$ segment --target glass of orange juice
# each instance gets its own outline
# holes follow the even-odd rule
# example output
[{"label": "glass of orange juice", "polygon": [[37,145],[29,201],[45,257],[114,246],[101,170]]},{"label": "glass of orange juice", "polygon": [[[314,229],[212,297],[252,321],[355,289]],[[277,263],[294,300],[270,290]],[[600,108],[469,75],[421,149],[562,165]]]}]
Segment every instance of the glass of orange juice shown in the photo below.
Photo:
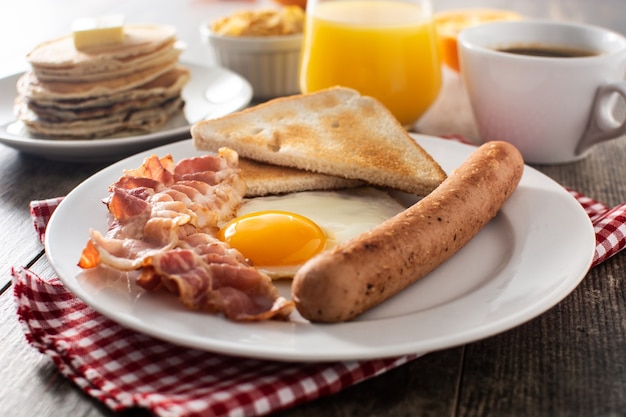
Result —
[{"label": "glass of orange juice", "polygon": [[437,98],[442,84],[441,66],[431,4],[429,0],[307,0],[306,19],[300,71],[300,87],[303,93],[312,92],[337,85],[353,88],[363,94],[376,98],[386,106],[404,126],[410,126],[420,118]]}]

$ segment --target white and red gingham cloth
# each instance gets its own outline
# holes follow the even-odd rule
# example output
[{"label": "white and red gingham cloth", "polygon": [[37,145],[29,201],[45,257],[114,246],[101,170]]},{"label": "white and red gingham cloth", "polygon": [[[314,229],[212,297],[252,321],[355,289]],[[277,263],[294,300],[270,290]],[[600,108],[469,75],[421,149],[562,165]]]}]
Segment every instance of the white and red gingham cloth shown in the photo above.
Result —
[{"label": "white and red gingham cloth", "polygon": [[[233,357],[186,348],[164,342],[123,327],[97,313],[67,291],[58,279],[44,280],[25,268],[13,268],[14,290],[20,320],[28,342],[52,359],[60,371],[90,395],[117,411],[132,407],[143,407],[160,417],[258,416],[270,414],[338,391],[415,359],[417,354],[388,359],[329,363],[286,363]],[[580,202],[594,224],[597,244],[592,267],[621,251],[626,245],[626,203],[610,208],[570,189],[571,194]],[[31,202],[31,212],[36,230],[42,240],[48,219],[62,198]]]},{"label": "white and red gingham cloth", "polygon": [[[291,363],[234,357],[177,346],[128,329],[104,317],[73,296],[57,278],[45,280],[26,268],[14,267],[12,271],[18,318],[22,324],[27,341],[41,352],[50,357],[61,372],[87,393],[117,411],[133,407],[142,407],[161,417],[263,416],[333,393],[399,366],[416,358],[417,354],[377,360],[323,363]],[[63,198],[63,197],[31,202],[30,209],[35,229],[43,242],[47,221]]]}]

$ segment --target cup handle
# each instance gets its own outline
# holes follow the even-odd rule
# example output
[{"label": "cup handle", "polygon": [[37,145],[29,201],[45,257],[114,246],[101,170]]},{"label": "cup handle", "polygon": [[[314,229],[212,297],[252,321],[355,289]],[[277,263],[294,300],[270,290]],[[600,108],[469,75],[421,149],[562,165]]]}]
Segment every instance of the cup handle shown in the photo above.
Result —
[{"label": "cup handle", "polygon": [[611,100],[616,94],[626,101],[626,82],[617,82],[604,85],[597,89],[586,130],[579,143],[576,150],[578,156],[595,144],[602,141],[618,137],[626,133],[626,118],[622,121],[616,120],[612,113],[615,102]]}]

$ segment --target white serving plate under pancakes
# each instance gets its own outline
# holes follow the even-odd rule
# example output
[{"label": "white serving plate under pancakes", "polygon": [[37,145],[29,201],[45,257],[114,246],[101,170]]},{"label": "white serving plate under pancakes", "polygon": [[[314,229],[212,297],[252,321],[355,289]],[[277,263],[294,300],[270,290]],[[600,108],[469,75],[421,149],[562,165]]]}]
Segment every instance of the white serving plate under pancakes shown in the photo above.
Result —
[{"label": "white serving plate under pancakes", "polygon": [[0,79],[0,142],[22,152],[49,159],[72,162],[113,161],[146,149],[189,137],[189,129],[192,124],[201,120],[219,117],[241,109],[250,103],[253,94],[251,86],[247,80],[232,71],[218,67],[209,67],[183,62],[182,64],[191,70],[191,79],[182,92],[185,103],[184,112],[173,118],[161,129],[152,133],[138,135],[86,140],[70,140],[44,139],[31,136],[15,118],[13,114],[13,102],[17,94],[16,85],[21,73]]},{"label": "white serving plate under pancakes", "polygon": [[[67,196],[54,213],[48,226],[45,245],[48,259],[64,284],[73,294],[104,315],[130,328],[173,343],[219,353],[284,361],[328,361],[370,359],[433,351],[479,340],[513,328],[543,313],[567,296],[582,280],[591,264],[595,247],[595,236],[592,224],[581,206],[563,187],[531,167],[526,167],[519,186],[497,216],[459,252],[429,275],[382,304],[350,322],[334,324],[311,324],[295,312],[289,322],[235,323],[216,315],[187,310],[172,294],[146,292],[124,279],[97,276],[81,271],[76,264],[87,240],[89,227],[104,231],[107,227],[106,207],[100,202],[107,194],[107,187],[121,176],[123,169],[135,168],[150,154],[172,154],[175,160],[199,154],[188,139],[147,151],[118,162],[89,178]],[[449,172],[461,163],[476,148],[445,139],[416,135],[415,139]],[[289,296],[289,282],[279,282],[277,286],[283,295]]]}]

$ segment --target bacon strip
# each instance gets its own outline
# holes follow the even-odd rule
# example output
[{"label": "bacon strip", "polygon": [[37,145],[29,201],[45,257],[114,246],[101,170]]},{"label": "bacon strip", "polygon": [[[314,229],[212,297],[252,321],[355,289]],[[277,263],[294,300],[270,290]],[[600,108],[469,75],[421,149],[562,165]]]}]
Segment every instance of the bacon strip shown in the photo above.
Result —
[{"label": "bacon strip", "polygon": [[252,267],[240,253],[215,237],[218,225],[234,217],[245,193],[245,184],[239,175],[237,153],[224,147],[218,154],[184,159],[175,164],[170,154],[160,159],[154,155],[146,159],[140,167],[125,171],[123,176],[109,187],[110,196],[104,201],[113,217],[105,234],[90,229],[90,239],[82,253],[79,263],[80,268],[91,268],[102,265],[122,271],[141,270],[136,283],[148,290],[164,288],[178,296],[181,302],[189,308],[221,313],[229,319],[237,321],[252,321],[272,319],[286,319],[293,309],[293,303],[279,295],[270,278]]}]

